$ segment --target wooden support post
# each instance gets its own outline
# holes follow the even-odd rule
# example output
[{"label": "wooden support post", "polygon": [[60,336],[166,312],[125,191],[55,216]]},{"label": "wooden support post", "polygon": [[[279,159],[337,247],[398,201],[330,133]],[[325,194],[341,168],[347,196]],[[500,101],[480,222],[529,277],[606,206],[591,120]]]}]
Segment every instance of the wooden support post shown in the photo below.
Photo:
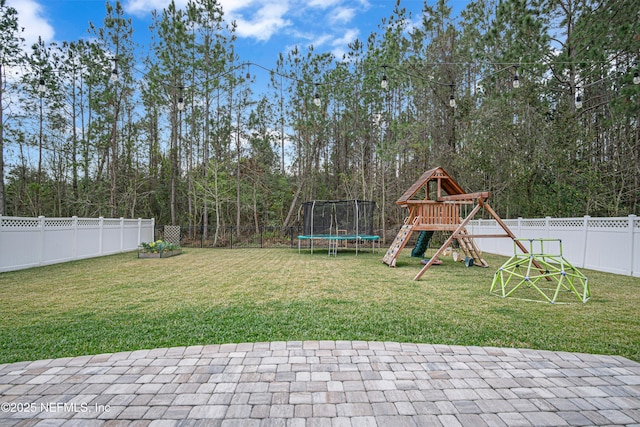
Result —
[{"label": "wooden support post", "polygon": [[[519,248],[525,253],[529,253],[525,246],[521,242],[517,240],[516,236],[512,233],[508,227],[491,207],[485,202],[485,208],[503,229],[514,241]],[[533,258],[533,265],[544,275],[546,270]],[[549,281],[550,279],[547,275],[546,279]]]},{"label": "wooden support post", "polygon": [[[521,243],[497,214],[490,206],[482,195],[478,198],[478,203],[467,217],[460,223],[456,229],[438,250],[428,262],[413,279],[415,281],[419,280],[422,275],[431,267],[437,257],[441,255],[454,239],[460,239],[472,237],[464,232],[466,226],[477,213],[480,209],[484,208],[497,222],[507,235],[503,236],[492,236],[495,237],[510,237],[523,252],[524,253],[529,253],[525,246]],[[544,273],[544,268],[535,260],[533,260],[533,265],[543,273]],[[479,195],[483,193],[475,193]]]},{"label": "wooden support post", "polygon": [[461,232],[480,209],[482,207],[480,203],[474,207],[474,208],[470,214],[462,221],[456,229],[449,237],[445,242],[431,258],[428,262],[413,279],[415,281],[419,280],[420,278],[433,263],[435,259],[442,254],[449,245],[450,245],[454,238],[456,238],[461,235]]}]

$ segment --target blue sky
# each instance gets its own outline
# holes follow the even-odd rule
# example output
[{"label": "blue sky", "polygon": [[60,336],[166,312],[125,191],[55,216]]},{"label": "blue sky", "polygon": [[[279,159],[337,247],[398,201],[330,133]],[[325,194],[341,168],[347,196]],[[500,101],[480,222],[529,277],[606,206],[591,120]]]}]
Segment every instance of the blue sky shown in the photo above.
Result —
[{"label": "blue sky", "polygon": [[[372,32],[378,32],[382,19],[391,15],[395,5],[395,0],[219,0],[224,10],[225,21],[236,20],[238,40],[237,47],[241,60],[253,62],[268,68],[273,68],[279,53],[284,53],[296,45],[304,47],[313,45],[316,52],[333,52],[339,59],[349,43],[357,38],[364,42]],[[18,9],[20,26],[25,28],[24,36],[28,45],[36,41],[39,35],[46,42],[70,41],[89,37],[87,30],[90,21],[100,28],[105,14],[105,0],[7,0],[7,5]],[[169,4],[169,0],[121,0],[126,12],[133,21],[135,41],[145,50],[149,47],[150,35],[148,28],[151,22],[151,10],[160,10]],[[414,21],[419,18],[423,4],[422,0],[402,0],[402,6],[412,13]],[[455,16],[467,1],[452,1]],[[184,6],[188,0],[176,0],[177,6]],[[430,5],[436,0],[429,0]]]}]

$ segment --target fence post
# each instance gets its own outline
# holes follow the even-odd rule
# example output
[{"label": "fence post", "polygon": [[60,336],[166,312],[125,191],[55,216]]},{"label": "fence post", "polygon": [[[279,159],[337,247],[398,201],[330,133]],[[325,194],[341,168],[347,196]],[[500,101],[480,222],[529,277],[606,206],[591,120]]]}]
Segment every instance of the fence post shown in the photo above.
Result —
[{"label": "fence post", "polygon": [[72,216],[73,238],[73,246],[72,253],[73,259],[77,259],[78,234],[78,217],[76,216]]},{"label": "fence post", "polygon": [[124,218],[122,217],[120,217],[120,252],[124,252]]},{"label": "fence post", "polygon": [[584,223],[583,224],[583,245],[582,262],[580,266],[578,267],[585,268],[586,264],[588,249],[588,238],[589,232],[588,234],[590,216],[586,215],[585,215],[583,219]]},{"label": "fence post", "polygon": [[551,218],[552,217],[548,216],[546,217],[545,218],[545,234],[546,232],[545,238],[550,238],[550,222]]},{"label": "fence post", "polygon": [[45,217],[43,216],[38,216],[39,225],[40,233],[39,246],[40,246],[39,250],[39,254],[38,265],[42,265],[43,264],[44,252],[44,243],[45,221]]},{"label": "fence post", "polygon": [[635,249],[634,240],[634,230],[635,232],[634,225],[636,215],[631,214],[628,218],[629,223],[628,224],[628,237],[630,241],[630,250],[629,267],[628,272],[629,276],[633,276],[634,272]]},{"label": "fence post", "polygon": [[98,239],[99,243],[99,255],[103,255],[103,245],[104,219],[103,217],[99,217],[99,235]]}]

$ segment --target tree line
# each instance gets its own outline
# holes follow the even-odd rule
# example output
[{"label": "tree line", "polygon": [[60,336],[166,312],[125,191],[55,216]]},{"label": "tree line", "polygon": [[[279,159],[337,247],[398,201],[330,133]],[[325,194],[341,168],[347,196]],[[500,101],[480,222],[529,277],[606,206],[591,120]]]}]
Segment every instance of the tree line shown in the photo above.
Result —
[{"label": "tree line", "polygon": [[[467,191],[491,190],[493,207],[505,218],[552,216],[617,216],[637,213],[640,196],[640,90],[637,61],[640,55],[640,13],[635,2],[608,0],[474,0],[456,17],[446,0],[425,1],[419,17],[408,12],[400,1],[367,39],[353,41],[342,58],[301,45],[278,55],[275,69],[266,69],[236,54],[235,22],[226,22],[218,0],[191,0],[181,10],[172,1],[167,8],[153,13],[151,45],[141,48],[134,43],[132,23],[119,2],[107,3],[103,23],[89,25],[87,39],[50,43],[40,40],[25,50],[17,12],[0,0],[0,176],[0,214],[17,216],[154,217],[157,223],[203,227],[214,241],[222,226],[253,227],[295,224],[301,202],[317,199],[364,199],[378,202],[377,224],[381,230],[401,223],[403,213],[393,203],[425,170],[442,165]],[[259,94],[254,90],[257,78],[268,79],[268,88]]]}]

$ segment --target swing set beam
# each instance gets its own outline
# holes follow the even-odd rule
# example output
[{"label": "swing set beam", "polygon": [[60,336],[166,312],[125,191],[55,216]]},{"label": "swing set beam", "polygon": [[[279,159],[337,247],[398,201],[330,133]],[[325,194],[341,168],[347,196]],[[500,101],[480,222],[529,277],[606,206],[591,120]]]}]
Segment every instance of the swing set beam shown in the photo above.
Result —
[{"label": "swing set beam", "polygon": [[[447,247],[452,244],[454,239],[473,238],[511,238],[515,243],[524,253],[528,253],[527,249],[515,236],[504,222],[491,207],[486,201],[486,198],[490,197],[491,192],[480,192],[470,194],[450,196],[445,196],[440,198],[459,198],[465,200],[460,196],[467,196],[477,200],[477,203],[472,210],[467,216],[457,227],[449,237],[430,259],[427,263],[413,279],[415,281],[419,280],[422,276],[434,263],[439,256],[443,254]],[[477,235],[472,235],[466,234],[466,226],[475,216],[482,208],[491,215],[505,232],[505,234]],[[541,271],[544,271],[543,267],[535,259],[532,264]]]}]

